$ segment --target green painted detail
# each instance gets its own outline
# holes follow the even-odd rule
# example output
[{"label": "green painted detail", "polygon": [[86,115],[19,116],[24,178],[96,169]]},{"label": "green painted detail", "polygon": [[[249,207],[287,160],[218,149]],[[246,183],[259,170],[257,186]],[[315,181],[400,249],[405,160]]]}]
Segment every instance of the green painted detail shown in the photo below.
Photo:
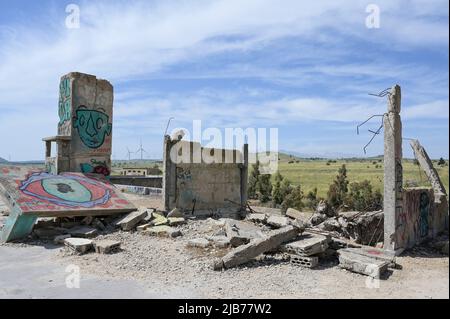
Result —
[{"label": "green painted detail", "polygon": [[67,179],[44,179],[41,181],[43,187],[47,193],[54,196],[64,200],[78,203],[82,203],[90,201],[92,196],[91,192],[84,186],[75,180]]},{"label": "green painted detail", "polygon": [[21,215],[20,209],[15,208],[10,214],[7,219],[4,226],[0,232],[0,242],[7,242],[25,237],[31,234],[34,225],[37,219],[37,216],[29,215]]}]

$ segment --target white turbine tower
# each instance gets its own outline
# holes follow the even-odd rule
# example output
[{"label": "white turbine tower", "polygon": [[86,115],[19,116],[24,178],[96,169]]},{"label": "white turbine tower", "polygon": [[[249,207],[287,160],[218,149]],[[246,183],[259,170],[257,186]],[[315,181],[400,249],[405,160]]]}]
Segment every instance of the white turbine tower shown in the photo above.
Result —
[{"label": "white turbine tower", "polygon": [[140,142],[140,146],[138,150],[134,153],[139,153],[140,151],[140,158],[142,162],[143,159],[143,153],[149,154],[148,153],[144,148],[143,150],[142,143],[142,139]]}]

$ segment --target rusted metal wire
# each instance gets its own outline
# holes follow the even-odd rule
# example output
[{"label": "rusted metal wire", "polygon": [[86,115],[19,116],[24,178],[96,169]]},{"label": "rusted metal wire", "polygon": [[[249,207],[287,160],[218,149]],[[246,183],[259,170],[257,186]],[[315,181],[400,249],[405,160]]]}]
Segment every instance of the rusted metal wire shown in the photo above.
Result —
[{"label": "rusted metal wire", "polygon": [[387,95],[388,95],[392,94],[390,92],[391,88],[386,88],[388,89],[383,90],[378,93],[368,93],[369,95],[379,97],[383,97]]}]

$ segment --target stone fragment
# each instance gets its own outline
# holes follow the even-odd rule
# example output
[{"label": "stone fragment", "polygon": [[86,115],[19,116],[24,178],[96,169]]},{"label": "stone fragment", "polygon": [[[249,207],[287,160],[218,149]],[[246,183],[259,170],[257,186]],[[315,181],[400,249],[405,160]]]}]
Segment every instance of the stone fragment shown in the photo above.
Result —
[{"label": "stone fragment", "polygon": [[125,231],[129,231],[136,227],[147,215],[147,211],[134,211],[120,218],[115,223],[115,225],[119,227],[123,230]]},{"label": "stone fragment", "polygon": [[210,246],[210,242],[207,239],[203,238],[195,238],[197,239],[192,239],[188,241],[187,245],[188,247],[203,248],[208,248],[206,247]]},{"label": "stone fragment", "polygon": [[173,217],[184,217],[184,215],[178,208],[174,208],[174,209],[170,211],[167,215],[168,218]]},{"label": "stone fragment", "polygon": [[147,223],[145,224],[144,224],[137,226],[136,230],[139,232],[141,232],[147,229],[153,225],[151,223]]},{"label": "stone fragment", "polygon": [[305,256],[310,256],[318,254],[324,252],[328,247],[328,240],[325,236],[308,233],[304,233],[298,237],[295,241],[284,244],[280,247],[281,251],[288,253],[292,255]]},{"label": "stone fragment", "polygon": [[332,232],[333,231],[337,231],[341,230],[341,226],[336,218],[329,218],[319,225],[317,227],[323,230]]},{"label": "stone fragment", "polygon": [[89,251],[92,247],[92,240],[83,238],[67,238],[64,240],[64,244],[73,251],[79,254],[83,254]]},{"label": "stone fragment", "polygon": [[250,207],[254,213],[259,213],[269,215],[275,215],[282,216],[282,214],[281,209],[275,208],[266,207],[258,206],[250,206]]},{"label": "stone fragment", "polygon": [[167,218],[169,226],[176,226],[181,225],[186,223],[186,220],[182,217],[171,217]]},{"label": "stone fragment", "polygon": [[294,255],[290,255],[290,262],[295,265],[310,268],[312,268],[316,267],[319,263],[319,258],[315,256],[308,256],[310,257],[304,256]]},{"label": "stone fragment", "polygon": [[294,219],[298,219],[305,223],[312,217],[312,213],[302,212],[293,208],[288,208],[286,211],[286,216],[291,218]]},{"label": "stone fragment", "polygon": [[72,228],[67,231],[72,237],[88,238],[92,238],[96,236],[97,236],[98,232],[97,229],[89,226],[77,226]]},{"label": "stone fragment", "polygon": [[266,222],[267,218],[266,214],[260,213],[250,213],[247,218],[248,218],[248,220],[253,222],[256,223],[261,223],[261,224]]},{"label": "stone fragment", "polygon": [[230,240],[228,237],[224,236],[212,236],[207,239],[212,242],[215,247],[220,248],[226,248],[230,246]]},{"label": "stone fragment", "polygon": [[65,234],[69,231],[68,230],[64,228],[56,227],[46,227],[44,228],[38,228],[33,230],[33,233],[39,238],[44,239],[53,238],[60,235]]},{"label": "stone fragment", "polygon": [[271,215],[267,220],[267,224],[272,226],[276,228],[279,228],[287,226],[290,224],[290,219],[287,217],[283,216],[279,216]]},{"label": "stone fragment", "polygon": [[180,230],[174,228],[169,226],[163,225],[159,226],[155,226],[148,228],[142,232],[144,233],[142,234],[151,235],[149,236],[168,237],[177,237],[182,235]]},{"label": "stone fragment", "polygon": [[117,251],[120,250],[121,241],[109,240],[98,240],[93,243],[95,251],[100,254],[109,254]]},{"label": "stone fragment", "polygon": [[168,219],[162,215],[161,214],[153,213],[153,219],[150,223],[155,226],[160,226],[168,224]]},{"label": "stone fragment", "polygon": [[240,246],[230,252],[222,258],[215,262],[213,266],[214,270],[219,270],[225,268],[231,268],[243,264],[264,253],[273,250],[283,243],[296,237],[299,233],[299,229],[292,226],[288,226],[270,232],[267,237],[255,239],[251,240],[248,244]]},{"label": "stone fragment", "polygon": [[389,262],[374,258],[368,257],[367,256],[349,251],[346,249],[342,249],[338,251],[339,257],[339,267],[354,272],[369,276],[375,278],[380,278],[382,274],[386,272],[389,266]]},{"label": "stone fragment", "polygon": [[54,239],[54,243],[57,244],[64,244],[64,240],[71,237],[71,235],[69,234],[63,234],[65,235],[60,235],[55,237]]},{"label": "stone fragment", "polygon": [[230,244],[235,247],[246,244],[252,239],[259,238],[263,237],[263,235],[258,227],[253,224],[241,221],[231,219],[227,219],[225,224],[225,228],[226,234],[230,241]]},{"label": "stone fragment", "polygon": [[324,214],[320,213],[314,213],[310,220],[310,223],[314,226],[318,225],[325,221],[327,218],[328,217]]}]

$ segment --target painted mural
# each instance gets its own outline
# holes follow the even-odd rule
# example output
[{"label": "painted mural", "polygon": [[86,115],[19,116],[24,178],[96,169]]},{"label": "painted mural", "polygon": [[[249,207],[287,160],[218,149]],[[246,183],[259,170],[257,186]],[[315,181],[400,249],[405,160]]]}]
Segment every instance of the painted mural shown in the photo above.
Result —
[{"label": "painted mural", "polygon": [[70,131],[71,127],[70,128],[71,110],[71,81],[69,77],[65,77],[61,79],[59,93],[59,100],[58,113],[59,117],[58,130],[58,135],[70,135]]},{"label": "painted mural", "polygon": [[23,212],[37,213],[62,210],[97,209],[127,209],[133,206],[116,191],[115,187],[104,180],[78,173],[64,173],[59,175],[55,175],[44,172],[35,172],[28,175],[25,179],[14,181],[17,188],[16,196],[15,200]]},{"label": "painted mural", "polygon": [[84,145],[91,149],[96,149],[102,146],[104,142],[107,135],[111,135],[112,125],[109,121],[109,117],[103,109],[99,109],[95,110],[89,109],[85,106],[82,105],[77,108],[75,116],[73,120],[73,126],[78,132],[80,138]]},{"label": "painted mural", "polygon": [[92,158],[90,163],[84,163],[80,164],[80,166],[81,172],[86,173],[101,174],[105,176],[109,176],[110,174],[110,170],[107,165],[106,161],[100,161]]}]

